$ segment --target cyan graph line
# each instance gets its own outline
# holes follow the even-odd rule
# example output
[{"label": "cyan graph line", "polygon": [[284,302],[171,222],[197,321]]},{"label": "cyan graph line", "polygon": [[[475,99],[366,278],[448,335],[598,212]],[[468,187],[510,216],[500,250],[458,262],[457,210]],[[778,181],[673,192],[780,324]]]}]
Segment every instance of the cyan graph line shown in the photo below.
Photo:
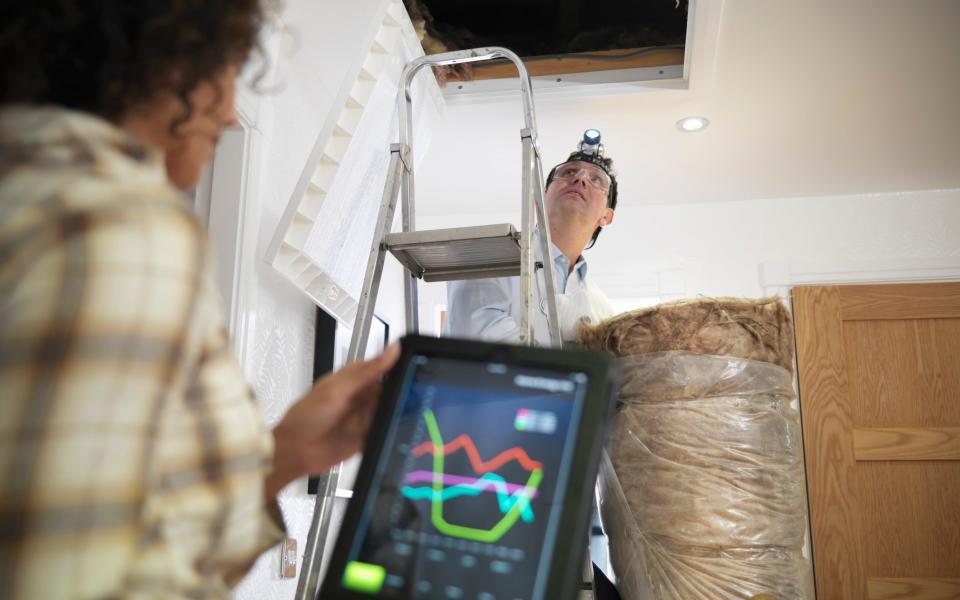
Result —
[{"label": "cyan graph line", "polygon": [[401,491],[404,496],[412,500],[424,499],[433,501],[445,501],[461,496],[478,496],[488,488],[495,489],[500,512],[507,513],[522,499],[520,514],[521,519],[525,522],[532,522],[534,517],[533,513],[528,501],[529,493],[523,488],[519,491],[511,495],[507,489],[507,485],[504,478],[495,473],[486,473],[472,483],[450,486],[438,491],[428,487],[418,487],[404,486]]}]

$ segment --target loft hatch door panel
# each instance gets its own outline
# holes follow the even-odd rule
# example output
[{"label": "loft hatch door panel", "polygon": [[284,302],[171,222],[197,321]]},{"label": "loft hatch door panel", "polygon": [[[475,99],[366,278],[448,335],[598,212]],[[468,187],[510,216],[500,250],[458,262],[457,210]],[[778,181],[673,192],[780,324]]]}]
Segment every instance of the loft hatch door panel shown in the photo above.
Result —
[{"label": "loft hatch door panel", "polygon": [[[484,2],[469,0],[403,0],[426,53],[431,54],[478,47],[505,46],[522,57],[530,75],[537,80],[538,91],[590,84],[609,84],[682,78],[690,9],[687,0],[612,0],[601,2],[586,0],[488,0]],[[513,89],[509,81],[517,76],[515,67],[506,60],[434,68],[446,94]]]}]

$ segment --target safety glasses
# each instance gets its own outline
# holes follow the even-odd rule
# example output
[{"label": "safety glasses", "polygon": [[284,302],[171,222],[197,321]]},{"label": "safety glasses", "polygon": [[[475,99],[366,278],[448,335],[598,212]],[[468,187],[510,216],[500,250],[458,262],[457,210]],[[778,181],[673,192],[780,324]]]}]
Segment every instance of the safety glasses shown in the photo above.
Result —
[{"label": "safety glasses", "polygon": [[581,176],[593,187],[603,192],[608,191],[610,186],[610,179],[601,169],[592,167],[572,165],[562,165],[555,173],[553,177],[569,181]]}]

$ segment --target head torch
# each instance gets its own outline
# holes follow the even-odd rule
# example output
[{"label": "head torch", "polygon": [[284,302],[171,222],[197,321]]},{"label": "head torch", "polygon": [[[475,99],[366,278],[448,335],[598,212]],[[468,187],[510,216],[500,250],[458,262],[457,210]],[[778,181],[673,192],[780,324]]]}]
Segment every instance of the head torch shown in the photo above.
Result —
[{"label": "head torch", "polygon": [[601,134],[599,130],[595,129],[587,129],[584,133],[582,141],[578,144],[578,152],[584,155],[602,157],[605,149],[601,143]]}]

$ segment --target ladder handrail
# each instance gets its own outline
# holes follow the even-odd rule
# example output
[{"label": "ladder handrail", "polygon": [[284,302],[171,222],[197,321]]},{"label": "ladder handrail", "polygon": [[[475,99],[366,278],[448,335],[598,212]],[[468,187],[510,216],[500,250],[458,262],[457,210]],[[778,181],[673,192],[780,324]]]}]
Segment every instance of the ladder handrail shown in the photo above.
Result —
[{"label": "ladder handrail", "polygon": [[[536,220],[542,225],[540,249],[545,279],[548,329],[552,344],[558,347],[563,346],[559,329],[559,313],[556,299],[552,266],[550,259],[548,218],[543,206],[543,182],[531,80],[522,59],[514,52],[504,47],[492,46],[421,56],[407,63],[401,73],[397,103],[399,122],[399,146],[410,155],[413,153],[412,126],[413,121],[411,87],[413,79],[422,67],[458,64],[504,58],[510,60],[518,70],[524,123],[520,138],[524,141],[522,202],[521,209],[521,284],[523,288],[522,297],[520,343],[533,344],[532,317],[532,290],[530,284],[537,275],[533,260],[533,225]],[[403,231],[415,231],[413,180],[413,164],[407,164],[402,176],[402,209]],[[408,275],[405,287],[408,329],[416,332],[418,328],[416,315],[411,313],[411,304],[415,312],[417,304],[416,287]],[[360,358],[351,354],[351,359]]]},{"label": "ladder handrail", "polygon": [[402,72],[400,80],[400,89],[402,93],[398,98],[400,143],[412,149],[412,101],[410,89],[414,77],[424,66],[437,66],[468,63],[503,58],[510,60],[518,68],[523,108],[524,128],[529,129],[534,140],[537,140],[537,129],[532,97],[532,85],[526,68],[519,56],[507,48],[494,46],[421,56],[407,63]]}]

